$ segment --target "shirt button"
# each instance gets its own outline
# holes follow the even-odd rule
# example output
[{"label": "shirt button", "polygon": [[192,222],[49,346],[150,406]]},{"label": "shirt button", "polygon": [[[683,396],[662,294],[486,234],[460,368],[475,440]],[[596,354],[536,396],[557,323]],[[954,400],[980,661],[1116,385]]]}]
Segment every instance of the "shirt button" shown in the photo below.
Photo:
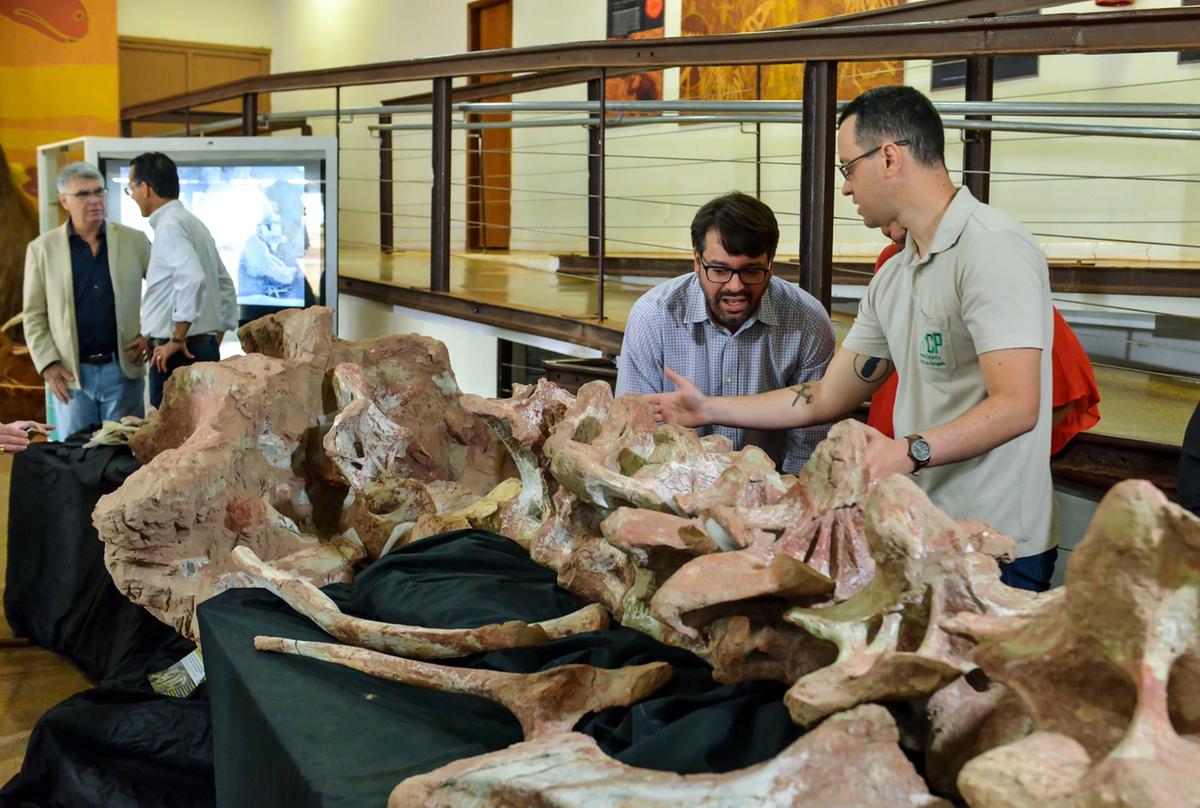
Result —
[{"label": "shirt button", "polygon": [[732,383],[732,379],[730,378],[725,378],[724,382],[727,384],[728,384]]}]

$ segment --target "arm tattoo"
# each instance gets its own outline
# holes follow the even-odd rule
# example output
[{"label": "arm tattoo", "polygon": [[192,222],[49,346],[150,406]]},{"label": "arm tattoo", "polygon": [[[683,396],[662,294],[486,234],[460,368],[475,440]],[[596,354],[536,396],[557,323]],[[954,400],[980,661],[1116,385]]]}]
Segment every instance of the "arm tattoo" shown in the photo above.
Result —
[{"label": "arm tattoo", "polygon": [[855,373],[861,381],[870,383],[883,380],[891,373],[892,363],[887,359],[860,355],[856,355],[853,364]]},{"label": "arm tattoo", "polygon": [[812,384],[808,382],[804,382],[797,387],[789,388],[796,393],[796,395],[791,406],[795,407],[803,396],[806,404],[811,404],[814,397],[811,391]]}]

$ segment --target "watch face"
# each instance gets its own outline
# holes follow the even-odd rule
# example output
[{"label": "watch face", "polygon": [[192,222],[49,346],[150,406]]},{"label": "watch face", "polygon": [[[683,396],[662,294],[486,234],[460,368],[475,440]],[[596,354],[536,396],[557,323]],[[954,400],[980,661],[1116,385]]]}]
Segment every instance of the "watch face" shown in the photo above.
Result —
[{"label": "watch face", "polygon": [[916,439],[910,445],[909,452],[912,458],[918,462],[925,463],[931,458],[931,448],[927,441],[923,439]]}]

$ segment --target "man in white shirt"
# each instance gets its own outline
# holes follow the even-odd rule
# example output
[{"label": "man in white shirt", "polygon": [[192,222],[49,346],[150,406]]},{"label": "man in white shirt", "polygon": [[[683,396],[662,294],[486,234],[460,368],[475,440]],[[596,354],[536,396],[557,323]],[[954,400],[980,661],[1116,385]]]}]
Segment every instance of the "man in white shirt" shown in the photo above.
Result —
[{"label": "man in white shirt", "polygon": [[157,408],[162,402],[163,386],[175,368],[199,361],[220,361],[219,346],[225,331],[237,328],[237,306],[235,286],[217,251],[214,239],[205,225],[179,202],[179,179],[175,163],[163,153],[149,152],[132,159],[127,193],[138,205],[143,216],[148,217],[154,233],[142,307],[143,335],[130,344],[148,356],[150,369],[150,403]]}]

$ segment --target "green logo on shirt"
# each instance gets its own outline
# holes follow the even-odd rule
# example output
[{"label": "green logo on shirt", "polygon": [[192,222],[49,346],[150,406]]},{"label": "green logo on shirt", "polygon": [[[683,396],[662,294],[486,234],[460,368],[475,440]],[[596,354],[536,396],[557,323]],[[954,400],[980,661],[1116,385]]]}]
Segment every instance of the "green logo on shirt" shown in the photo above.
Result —
[{"label": "green logo on shirt", "polygon": [[942,351],[944,343],[944,334],[939,331],[931,331],[925,333],[921,340],[920,364],[928,368],[946,368],[947,360]]}]

